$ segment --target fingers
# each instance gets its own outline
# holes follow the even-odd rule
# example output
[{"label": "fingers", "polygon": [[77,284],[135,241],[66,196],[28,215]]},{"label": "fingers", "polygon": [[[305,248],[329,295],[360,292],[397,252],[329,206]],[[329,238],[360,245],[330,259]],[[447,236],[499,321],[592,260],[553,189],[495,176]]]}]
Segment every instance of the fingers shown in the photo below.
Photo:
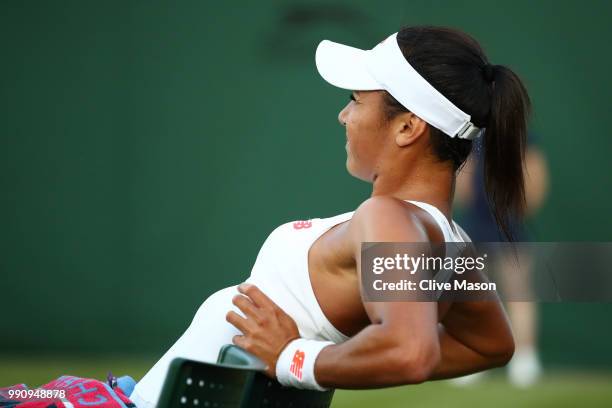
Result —
[{"label": "fingers", "polygon": [[245,334],[253,333],[256,332],[261,324],[266,321],[260,310],[246,297],[242,295],[237,295],[232,298],[232,303],[240,309],[244,313],[244,317],[234,311],[231,311],[226,314],[226,320]]},{"label": "fingers", "polygon": [[251,327],[249,321],[241,316],[237,312],[231,311],[226,314],[226,320],[235,327],[243,333],[248,333]]},{"label": "fingers", "polygon": [[232,298],[232,303],[240,309],[245,315],[247,319],[251,318],[258,322],[260,321],[260,316],[259,311],[250,299],[245,296],[241,295],[237,295]]},{"label": "fingers", "polygon": [[247,343],[246,342],[245,336],[239,335],[234,335],[232,339],[232,343],[240,347],[245,350],[246,350]]},{"label": "fingers", "polygon": [[244,283],[238,286],[238,291],[243,294],[249,297],[254,304],[258,307],[263,308],[279,308],[276,304],[255,285],[247,283]]}]

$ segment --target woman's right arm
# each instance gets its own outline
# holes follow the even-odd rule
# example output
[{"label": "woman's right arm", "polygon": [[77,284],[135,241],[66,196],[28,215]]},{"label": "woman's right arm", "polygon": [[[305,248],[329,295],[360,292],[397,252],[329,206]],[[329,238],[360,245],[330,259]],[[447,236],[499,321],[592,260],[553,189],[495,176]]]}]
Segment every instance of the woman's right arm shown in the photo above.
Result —
[{"label": "woman's right arm", "polygon": [[430,380],[443,379],[465,375],[491,368],[505,365],[512,357],[514,350],[514,342],[508,319],[499,300],[488,300],[486,301],[470,301],[454,303],[438,327],[441,356],[440,362],[431,375]]},{"label": "woman's right arm", "polygon": [[[438,304],[434,302],[364,302],[364,307],[372,323],[352,338],[342,344],[326,347],[319,354],[315,364],[315,377],[321,386],[333,388],[366,388],[418,383],[429,380],[459,376],[505,364],[513,354],[514,345],[507,318],[499,301],[458,302],[449,308],[440,324],[438,324]],[[361,274],[361,242],[420,242],[428,240],[419,224],[404,208],[391,198],[375,197],[365,202],[354,214],[351,228],[356,228],[354,251],[358,274]]]},{"label": "woman's right arm", "polygon": [[[428,379],[440,362],[440,353],[437,324],[438,318],[437,304],[433,302],[363,302],[371,324],[350,339],[343,343],[326,347],[319,353],[315,363],[315,378],[321,386],[329,388],[368,388],[419,383]],[[408,213],[404,204],[398,200],[387,197],[374,197],[367,200],[355,211],[349,226],[357,272],[361,274],[361,242],[421,242],[426,240],[425,232],[417,218]]]}]

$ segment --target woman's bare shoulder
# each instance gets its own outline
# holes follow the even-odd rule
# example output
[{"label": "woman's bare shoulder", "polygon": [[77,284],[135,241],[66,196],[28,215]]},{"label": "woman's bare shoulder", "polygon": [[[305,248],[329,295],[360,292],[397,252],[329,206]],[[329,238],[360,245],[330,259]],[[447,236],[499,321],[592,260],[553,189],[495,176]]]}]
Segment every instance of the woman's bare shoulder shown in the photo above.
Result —
[{"label": "woman's bare shoulder", "polygon": [[356,209],[349,224],[350,235],[356,243],[367,242],[421,242],[427,239],[427,234],[418,215],[420,209],[415,205],[390,196],[375,196],[367,199]]}]

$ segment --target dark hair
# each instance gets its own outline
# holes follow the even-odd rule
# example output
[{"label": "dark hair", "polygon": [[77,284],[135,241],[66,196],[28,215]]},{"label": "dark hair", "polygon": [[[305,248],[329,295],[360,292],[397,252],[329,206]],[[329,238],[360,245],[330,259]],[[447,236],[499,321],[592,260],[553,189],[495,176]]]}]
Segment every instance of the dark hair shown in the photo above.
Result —
[{"label": "dark hair", "polygon": [[[509,240],[513,241],[512,222],[523,217],[525,209],[525,199],[523,165],[525,152],[527,120],[531,109],[529,97],[519,77],[510,69],[501,65],[490,65],[486,56],[477,41],[467,34],[451,28],[426,26],[404,28],[398,32],[397,41],[404,56],[411,66],[433,86],[460,109],[470,115],[475,126],[486,129],[483,136],[484,156],[484,175],[485,189],[491,210],[500,229]],[[435,155],[442,161],[451,161],[455,171],[462,167],[472,148],[472,141],[449,136],[430,125],[431,143]],[[385,110],[389,118],[407,110],[385,91]]]}]

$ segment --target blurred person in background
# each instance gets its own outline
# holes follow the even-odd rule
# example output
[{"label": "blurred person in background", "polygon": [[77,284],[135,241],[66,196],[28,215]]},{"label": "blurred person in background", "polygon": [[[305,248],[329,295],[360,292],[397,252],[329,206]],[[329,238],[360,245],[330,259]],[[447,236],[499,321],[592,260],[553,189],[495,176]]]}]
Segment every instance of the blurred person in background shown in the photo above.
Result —
[{"label": "blurred person in background", "polygon": [[[508,242],[507,238],[500,231],[490,210],[485,190],[483,151],[482,138],[475,140],[472,153],[458,174],[455,195],[456,204],[464,210],[463,225],[474,242]],[[538,316],[536,303],[532,301],[508,301],[507,306],[514,333],[516,348],[514,356],[508,365],[508,375],[512,384],[519,387],[527,387],[534,384],[540,376],[542,371],[537,348],[537,336]],[[549,178],[547,161],[545,155],[537,145],[537,135],[529,131],[525,156],[525,185],[526,215],[525,222],[512,221],[512,232],[515,241],[534,241],[534,236],[528,230],[526,223],[535,217],[545,202],[549,186]],[[530,276],[534,260],[532,256],[524,251],[518,251],[518,262],[500,257],[498,262],[499,274],[505,292],[510,299],[533,299]],[[456,385],[468,385],[480,379],[484,373],[477,373],[453,380]]]}]

